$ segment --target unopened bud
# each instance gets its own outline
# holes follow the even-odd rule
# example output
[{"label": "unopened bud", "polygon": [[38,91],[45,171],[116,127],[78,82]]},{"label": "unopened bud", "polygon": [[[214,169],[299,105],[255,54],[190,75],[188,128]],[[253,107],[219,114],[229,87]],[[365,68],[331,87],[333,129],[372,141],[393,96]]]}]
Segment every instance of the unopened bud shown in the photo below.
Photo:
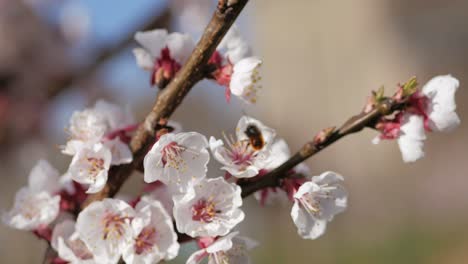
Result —
[{"label": "unopened bud", "polygon": [[315,145],[319,145],[326,141],[333,133],[334,132],[336,127],[330,127],[322,130],[315,136],[313,141]]},{"label": "unopened bud", "polygon": [[418,83],[416,77],[413,77],[405,83],[402,87],[403,92],[403,96],[409,96],[415,93],[417,90]]},{"label": "unopened bud", "polygon": [[384,95],[384,87],[382,86],[376,91],[372,91],[372,95],[368,97],[366,104],[363,111],[364,113],[368,113],[373,110],[375,106],[386,99]]}]

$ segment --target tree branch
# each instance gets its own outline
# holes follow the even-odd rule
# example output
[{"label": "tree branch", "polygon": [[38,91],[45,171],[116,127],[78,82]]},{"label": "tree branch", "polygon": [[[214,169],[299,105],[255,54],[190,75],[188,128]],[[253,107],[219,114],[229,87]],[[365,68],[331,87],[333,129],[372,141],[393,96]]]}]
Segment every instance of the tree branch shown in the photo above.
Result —
[{"label": "tree branch", "polygon": [[110,176],[106,185],[102,191],[90,196],[82,206],[85,207],[94,201],[101,200],[107,197],[112,197],[116,194],[127,179],[143,160],[149,149],[155,141],[155,134],[159,126],[165,124],[170,117],[194,85],[203,78],[203,70],[219,43],[249,0],[225,1],[220,0],[217,8],[215,11],[200,40],[186,63],[169,84],[164,89],[159,92],[155,102],[153,108],[139,127],[132,139],[130,145],[134,157],[132,163],[113,167],[109,171]]},{"label": "tree branch", "polygon": [[[288,160],[278,167],[263,176],[257,180],[253,181],[250,179],[241,179],[236,182],[242,188],[242,198],[245,198],[259,190],[269,187],[276,187],[281,186],[281,179],[288,177],[302,177],[302,175],[289,173],[295,166],[316,154],[325,148],[347,135],[358,132],[367,127],[373,128],[376,122],[382,117],[390,114],[402,108],[407,101],[403,100],[397,103],[392,98],[387,98],[368,113],[363,112],[350,118],[338,130],[332,129],[334,130],[322,130],[328,132],[319,140],[314,140],[305,144],[301,149]],[[179,243],[191,242],[195,239],[185,234],[178,233]]]},{"label": "tree branch", "polygon": [[238,181],[238,183],[242,189],[242,197],[244,198],[259,190],[269,187],[276,187],[281,185],[281,179],[288,177],[288,173],[298,164],[306,160],[345,136],[351,134],[361,131],[364,127],[373,127],[376,121],[381,117],[389,114],[401,108],[404,102],[396,103],[392,98],[387,98],[368,113],[363,112],[352,117],[347,121],[337,130],[332,130],[321,139],[308,142],[296,153],[291,158],[275,169],[269,172],[257,180],[253,181],[249,180]]}]

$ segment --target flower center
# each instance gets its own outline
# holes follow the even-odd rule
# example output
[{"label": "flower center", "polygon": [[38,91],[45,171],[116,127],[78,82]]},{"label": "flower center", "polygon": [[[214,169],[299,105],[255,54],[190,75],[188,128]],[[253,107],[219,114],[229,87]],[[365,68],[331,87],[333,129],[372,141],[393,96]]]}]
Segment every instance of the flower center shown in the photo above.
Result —
[{"label": "flower center", "polygon": [[419,91],[410,96],[409,105],[408,111],[409,111],[418,115],[422,116],[424,119],[424,127],[426,131],[431,132],[431,130],[429,124],[429,118],[428,111],[430,104],[430,99]]},{"label": "flower center", "polygon": [[229,61],[229,63],[221,67],[216,71],[215,71],[214,75],[217,82],[219,84],[223,86],[228,87],[231,80],[231,78],[233,71],[233,66]]},{"label": "flower center", "polygon": [[103,218],[104,230],[102,240],[112,239],[118,240],[124,235],[125,231],[126,221],[130,219],[129,217],[119,215],[115,214],[108,214]]},{"label": "flower center", "polygon": [[321,212],[320,205],[318,201],[314,199],[315,198],[311,195],[305,194],[307,195],[302,196],[299,200],[301,204],[308,213],[312,215],[316,216]]},{"label": "flower center", "polygon": [[202,199],[195,203],[192,207],[192,220],[197,221],[208,223],[212,222],[217,213],[221,213],[221,211],[220,210],[216,210],[216,206],[212,199],[207,200],[203,199]]},{"label": "flower center", "polygon": [[160,88],[164,88],[181,68],[181,65],[177,62],[171,57],[169,48],[165,46],[165,48],[161,50],[161,56],[156,60],[151,80],[152,85],[156,84]]},{"label": "flower center", "polygon": [[224,137],[228,147],[226,150],[228,156],[232,161],[235,165],[239,166],[244,169],[252,164],[254,160],[255,156],[255,150],[252,149],[249,141],[235,141],[232,136],[227,137],[224,133]]},{"label": "flower center", "polygon": [[322,184],[324,185],[320,185],[320,190],[316,192],[304,194],[299,200],[300,203],[308,213],[314,216],[318,216],[322,211],[322,208],[320,203],[320,199],[332,199],[336,198],[332,195],[332,191],[337,189],[337,187],[335,186],[330,186],[327,184]]},{"label": "flower center", "polygon": [[21,215],[27,219],[29,219],[29,220],[37,218],[40,214],[40,211],[41,205],[37,203],[43,201],[35,201],[34,197],[28,197],[22,204],[22,205],[20,208]]},{"label": "flower center", "polygon": [[400,130],[401,126],[400,122],[401,117],[397,117],[397,121],[390,120],[386,120],[381,122],[377,124],[376,128],[380,130],[381,132],[380,138],[383,139],[397,139],[400,134]]},{"label": "flower center", "polygon": [[163,166],[167,166],[172,167],[178,170],[182,168],[185,163],[185,162],[181,156],[182,154],[186,149],[185,147],[179,145],[175,142],[171,142],[164,147],[161,152],[162,154],[162,160]]},{"label": "flower center", "polygon": [[139,254],[147,253],[151,251],[154,245],[156,245],[156,234],[157,236],[156,229],[153,227],[145,227],[140,233],[136,239],[135,240],[135,250],[136,254],[141,255]]},{"label": "flower center", "polygon": [[91,158],[87,158],[88,166],[88,171],[89,175],[94,178],[103,170],[104,170],[104,160],[100,158],[89,157]]}]

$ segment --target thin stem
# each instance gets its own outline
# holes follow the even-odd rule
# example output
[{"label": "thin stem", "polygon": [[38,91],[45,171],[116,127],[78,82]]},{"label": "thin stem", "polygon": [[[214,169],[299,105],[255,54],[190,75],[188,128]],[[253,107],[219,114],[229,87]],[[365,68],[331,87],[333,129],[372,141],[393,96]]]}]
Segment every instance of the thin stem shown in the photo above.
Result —
[{"label": "thin stem", "polygon": [[398,103],[389,98],[381,102],[381,103],[368,113],[361,113],[350,118],[338,129],[330,133],[327,137],[322,140],[317,142],[315,141],[307,142],[299,151],[277,168],[269,172],[262,177],[255,181],[242,181],[238,182],[242,189],[242,197],[246,197],[259,190],[269,187],[276,187],[281,185],[281,179],[288,177],[288,172],[292,170],[295,166],[316,154],[340,139],[345,136],[351,134],[361,131],[364,127],[373,127],[376,121],[381,117],[389,114],[401,108],[401,107],[405,102],[403,101]]}]

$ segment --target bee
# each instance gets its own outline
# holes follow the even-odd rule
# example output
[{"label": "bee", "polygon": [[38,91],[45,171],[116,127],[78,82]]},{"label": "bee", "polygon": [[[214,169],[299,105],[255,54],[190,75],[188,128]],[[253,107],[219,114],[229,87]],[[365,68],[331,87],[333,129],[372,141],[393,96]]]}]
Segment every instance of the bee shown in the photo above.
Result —
[{"label": "bee", "polygon": [[256,126],[252,124],[249,124],[244,132],[247,136],[249,138],[249,142],[253,149],[255,150],[259,150],[263,148],[265,144],[262,134],[259,128]]}]

